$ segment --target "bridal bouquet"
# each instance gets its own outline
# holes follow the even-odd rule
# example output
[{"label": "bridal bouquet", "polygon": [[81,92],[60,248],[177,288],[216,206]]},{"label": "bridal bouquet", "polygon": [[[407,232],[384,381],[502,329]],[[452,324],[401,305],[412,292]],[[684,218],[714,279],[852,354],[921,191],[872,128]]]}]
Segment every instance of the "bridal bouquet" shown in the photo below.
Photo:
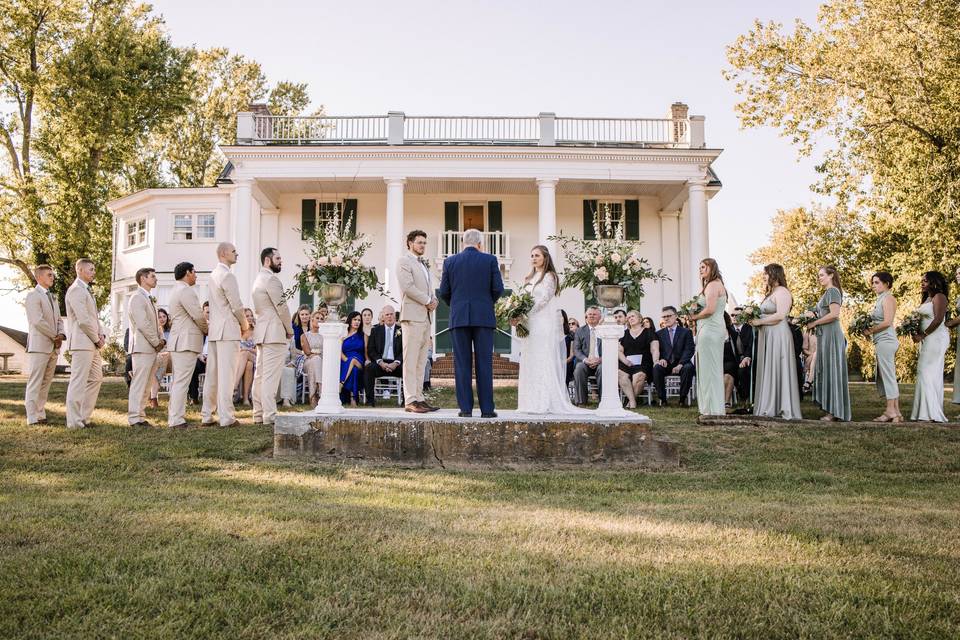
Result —
[{"label": "bridal bouquet", "polygon": [[296,283],[287,294],[291,296],[296,288],[302,291],[319,291],[324,284],[343,284],[346,290],[347,297],[364,298],[371,289],[389,298],[373,267],[364,266],[361,261],[365,253],[373,246],[373,242],[364,234],[356,234],[350,230],[350,216],[343,222],[337,209],[328,220],[305,237],[305,252],[310,261],[305,265],[297,265],[300,271],[295,276]]},{"label": "bridal bouquet", "polygon": [[867,332],[875,323],[875,319],[870,315],[861,311],[855,314],[848,326],[848,333],[852,336],[867,336]]},{"label": "bridal bouquet", "polygon": [[533,295],[526,289],[519,289],[509,295],[498,300],[495,308],[497,317],[505,326],[500,327],[506,330],[511,320],[517,319],[521,322],[516,325],[516,332],[519,337],[524,338],[530,334],[526,323],[527,317],[534,304]]},{"label": "bridal bouquet", "polygon": [[699,296],[695,296],[680,306],[678,310],[678,315],[681,316],[689,317],[702,311],[704,307],[700,301]]},{"label": "bridal bouquet", "polygon": [[925,315],[918,311],[914,311],[909,314],[901,321],[896,330],[898,336],[912,336],[923,333],[922,324]]},{"label": "bridal bouquet", "polygon": [[760,305],[751,301],[749,301],[742,306],[741,312],[737,313],[735,317],[735,322],[738,324],[748,324],[753,320],[760,319],[762,314],[761,315]]}]

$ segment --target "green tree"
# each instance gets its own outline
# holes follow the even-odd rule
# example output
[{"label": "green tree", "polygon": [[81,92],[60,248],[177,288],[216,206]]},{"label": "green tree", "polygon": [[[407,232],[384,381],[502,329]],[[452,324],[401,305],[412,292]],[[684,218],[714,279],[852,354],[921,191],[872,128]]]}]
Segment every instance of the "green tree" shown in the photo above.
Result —
[{"label": "green tree", "polygon": [[815,28],[798,20],[789,32],[780,24],[759,22],[727,49],[731,68],[726,73],[743,100],[736,106],[743,126],[774,126],[797,146],[800,155],[822,154],[816,191],[836,197],[838,207],[859,212],[858,219],[865,225],[864,260],[877,267],[885,267],[904,279],[915,280],[918,273],[931,268],[951,270],[960,244],[960,222],[956,213],[960,198],[960,50],[960,4],[953,0],[832,0],[822,5]]}]

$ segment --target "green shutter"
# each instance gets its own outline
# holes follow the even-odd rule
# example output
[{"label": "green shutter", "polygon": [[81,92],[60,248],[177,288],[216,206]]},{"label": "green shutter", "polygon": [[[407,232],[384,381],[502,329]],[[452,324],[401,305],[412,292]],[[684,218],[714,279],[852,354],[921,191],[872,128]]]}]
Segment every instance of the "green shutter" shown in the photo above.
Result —
[{"label": "green shutter", "polygon": [[357,206],[358,202],[357,199],[345,199],[342,206],[343,214],[342,220],[346,220],[349,216],[350,222],[349,232],[355,235],[357,230],[357,213],[358,209]]},{"label": "green shutter", "polygon": [[303,288],[299,288],[299,305],[310,305],[311,309],[315,308],[314,307],[314,296],[312,291],[307,290]]},{"label": "green shutter", "polygon": [[502,209],[502,201],[488,201],[488,231],[493,232],[499,232],[503,231]]},{"label": "green shutter", "polygon": [[626,200],[624,210],[625,221],[624,226],[625,240],[639,240],[639,200]]},{"label": "green shutter", "polygon": [[314,233],[316,225],[316,221],[317,201],[313,199],[302,199],[301,227],[301,238],[305,239]]},{"label": "green shutter", "polygon": [[460,231],[459,206],[459,202],[444,202],[444,231]]},{"label": "green shutter", "polygon": [[592,240],[597,239],[594,228],[594,222],[596,215],[598,204],[598,200],[583,200],[583,238],[587,240]]}]

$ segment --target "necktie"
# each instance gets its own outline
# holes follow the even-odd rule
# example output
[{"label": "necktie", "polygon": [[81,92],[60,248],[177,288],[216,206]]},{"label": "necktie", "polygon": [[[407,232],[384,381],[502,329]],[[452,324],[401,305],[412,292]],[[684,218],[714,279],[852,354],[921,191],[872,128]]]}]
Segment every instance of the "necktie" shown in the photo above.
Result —
[{"label": "necktie", "polygon": [[54,320],[56,321],[58,314],[56,304],[54,297],[52,293],[48,291],[47,294],[48,299],[51,305],[52,310],[54,315]]},{"label": "necktie", "polygon": [[383,360],[388,362],[393,360],[393,331],[392,327],[385,327],[385,344]]},{"label": "necktie", "polygon": [[589,357],[593,358],[597,357],[597,342],[595,336],[594,329],[590,327],[590,344]]}]

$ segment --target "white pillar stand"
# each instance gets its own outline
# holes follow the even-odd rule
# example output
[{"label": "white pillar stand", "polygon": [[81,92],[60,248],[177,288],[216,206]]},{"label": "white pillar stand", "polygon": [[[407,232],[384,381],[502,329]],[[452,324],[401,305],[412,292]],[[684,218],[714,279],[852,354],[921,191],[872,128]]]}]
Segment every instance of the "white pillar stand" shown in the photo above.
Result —
[{"label": "white pillar stand", "polygon": [[623,408],[619,397],[618,366],[619,340],[623,337],[624,327],[614,322],[612,316],[608,316],[603,322],[597,325],[596,332],[601,340],[602,347],[601,364],[601,399],[596,413],[600,416],[613,417],[632,417],[645,418]]},{"label": "white pillar stand", "polygon": [[314,413],[329,415],[342,413],[343,409],[339,396],[339,382],[340,360],[338,356],[341,352],[342,340],[347,331],[347,324],[339,322],[324,322],[319,325],[319,332],[323,338],[322,383],[321,395]]}]

